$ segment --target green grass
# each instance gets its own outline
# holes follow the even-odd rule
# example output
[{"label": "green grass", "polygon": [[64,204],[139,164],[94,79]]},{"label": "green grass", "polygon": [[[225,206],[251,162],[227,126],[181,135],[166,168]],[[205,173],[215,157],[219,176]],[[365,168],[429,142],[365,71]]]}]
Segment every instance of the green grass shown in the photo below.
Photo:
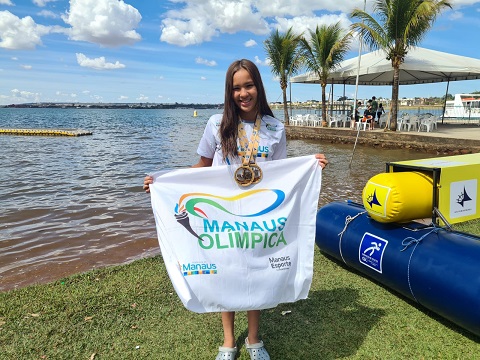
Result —
[{"label": "green grass", "polygon": [[454,230],[467,233],[473,234],[477,236],[480,236],[480,220],[478,219],[474,219],[476,220],[472,220],[456,224],[452,226]]},{"label": "green grass", "polygon": [[[105,268],[69,277],[57,282],[0,293],[0,359],[183,359],[214,359],[223,337],[219,313],[197,314],[185,309],[174,291],[161,258],[158,256],[137,261],[127,265]],[[261,333],[273,360],[326,359],[478,359],[480,355],[480,339],[467,331],[323,255],[316,247],[314,276],[309,298],[292,304],[285,304],[262,312]],[[245,313],[237,313],[236,333],[239,345],[243,343],[247,326]],[[245,349],[241,346],[238,359],[249,359]]]}]

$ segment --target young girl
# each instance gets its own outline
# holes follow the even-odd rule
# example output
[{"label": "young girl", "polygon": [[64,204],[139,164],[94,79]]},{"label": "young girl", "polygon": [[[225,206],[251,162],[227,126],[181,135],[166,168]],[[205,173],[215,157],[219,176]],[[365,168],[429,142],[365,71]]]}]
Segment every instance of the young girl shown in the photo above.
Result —
[{"label": "young girl", "polygon": [[[197,152],[200,156],[199,161],[192,167],[200,167],[230,164],[241,164],[248,144],[241,144],[240,140],[250,139],[254,131],[257,118],[260,125],[256,158],[256,162],[285,159],[287,155],[285,130],[282,122],[275,118],[268,104],[260,73],[255,64],[249,60],[242,59],[233,62],[229,67],[226,74],[225,91],[225,102],[223,114],[214,115],[209,119],[199,144]],[[252,360],[270,360],[268,353],[259,337],[260,310],[251,310],[247,312],[248,326],[248,335],[245,341],[245,346]],[[234,360],[237,350],[234,329],[235,312],[222,312],[222,320],[224,341],[215,360]],[[323,168],[329,163],[323,154],[316,154],[319,164]],[[144,190],[149,193],[149,186],[153,181],[152,177],[148,176],[144,179]]]}]

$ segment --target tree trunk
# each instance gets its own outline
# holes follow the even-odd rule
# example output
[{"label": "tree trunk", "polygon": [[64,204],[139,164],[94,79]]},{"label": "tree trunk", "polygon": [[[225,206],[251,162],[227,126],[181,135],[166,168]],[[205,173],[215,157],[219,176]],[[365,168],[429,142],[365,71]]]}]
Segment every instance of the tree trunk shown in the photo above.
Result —
[{"label": "tree trunk", "polygon": [[325,122],[327,121],[327,115],[326,96],[326,84],[322,83],[321,85],[322,89],[322,121]]},{"label": "tree trunk", "polygon": [[284,88],[282,88],[283,98],[284,116],[284,123],[287,125],[289,125],[289,118],[287,102],[287,98],[286,87]]},{"label": "tree trunk", "polygon": [[392,95],[390,113],[390,130],[395,131],[397,130],[397,123],[398,105],[399,83],[399,75],[400,71],[398,62],[392,60],[392,64],[394,69],[393,83],[392,88]]}]

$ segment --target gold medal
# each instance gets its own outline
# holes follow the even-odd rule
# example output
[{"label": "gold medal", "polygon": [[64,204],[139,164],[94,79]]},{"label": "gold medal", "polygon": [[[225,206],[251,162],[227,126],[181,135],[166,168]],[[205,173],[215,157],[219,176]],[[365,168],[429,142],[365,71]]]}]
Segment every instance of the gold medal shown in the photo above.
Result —
[{"label": "gold medal", "polygon": [[249,166],[251,170],[253,173],[253,177],[252,184],[255,184],[261,181],[263,176],[263,173],[261,168],[255,163],[251,163]]},{"label": "gold medal", "polygon": [[241,186],[247,186],[253,183],[254,177],[254,171],[247,165],[243,165],[238,168],[237,169],[234,174],[234,178],[237,184]]}]

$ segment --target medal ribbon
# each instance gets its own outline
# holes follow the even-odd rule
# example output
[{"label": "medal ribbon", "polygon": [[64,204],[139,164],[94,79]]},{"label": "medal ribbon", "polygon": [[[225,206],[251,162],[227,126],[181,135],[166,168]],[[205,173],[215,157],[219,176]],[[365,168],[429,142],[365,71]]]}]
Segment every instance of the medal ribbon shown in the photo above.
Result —
[{"label": "medal ribbon", "polygon": [[248,166],[251,163],[255,163],[258,150],[259,138],[259,133],[261,121],[260,115],[257,115],[253,131],[251,137],[250,141],[248,141],[245,129],[242,121],[239,122],[238,127],[238,136],[240,145],[242,149],[246,149],[242,162],[244,166]]}]

